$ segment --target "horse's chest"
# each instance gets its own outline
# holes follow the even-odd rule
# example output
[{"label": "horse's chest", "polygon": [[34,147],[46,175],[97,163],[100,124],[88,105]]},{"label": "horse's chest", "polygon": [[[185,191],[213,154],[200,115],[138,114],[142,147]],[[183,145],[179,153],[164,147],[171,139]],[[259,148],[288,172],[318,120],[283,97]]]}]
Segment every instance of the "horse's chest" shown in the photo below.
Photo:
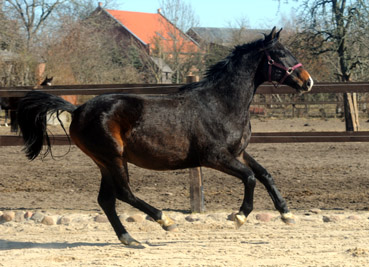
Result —
[{"label": "horse's chest", "polygon": [[247,146],[250,140],[251,134],[251,129],[249,124],[247,121],[246,125],[239,123],[241,124],[233,123],[229,124],[227,130],[227,134],[224,139],[225,143],[225,145],[231,153],[237,154],[244,150]]}]

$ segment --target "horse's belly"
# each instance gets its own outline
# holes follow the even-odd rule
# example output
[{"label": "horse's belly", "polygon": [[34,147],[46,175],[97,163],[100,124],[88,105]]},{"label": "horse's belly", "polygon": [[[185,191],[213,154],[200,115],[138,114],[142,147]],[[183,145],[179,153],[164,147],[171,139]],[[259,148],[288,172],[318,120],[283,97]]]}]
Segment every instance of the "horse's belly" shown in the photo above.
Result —
[{"label": "horse's belly", "polygon": [[181,158],[176,155],[172,156],[147,153],[127,153],[126,157],[128,162],[140,167],[148,169],[157,170],[173,170],[178,169],[191,168],[197,166],[194,160],[187,158]]},{"label": "horse's belly", "polygon": [[157,170],[169,170],[193,167],[191,166],[196,164],[196,159],[194,155],[191,156],[189,142],[181,138],[172,138],[168,137],[165,139],[158,140],[158,138],[151,140],[143,140],[132,142],[127,141],[124,151],[124,155],[130,163],[132,163],[140,167]]}]

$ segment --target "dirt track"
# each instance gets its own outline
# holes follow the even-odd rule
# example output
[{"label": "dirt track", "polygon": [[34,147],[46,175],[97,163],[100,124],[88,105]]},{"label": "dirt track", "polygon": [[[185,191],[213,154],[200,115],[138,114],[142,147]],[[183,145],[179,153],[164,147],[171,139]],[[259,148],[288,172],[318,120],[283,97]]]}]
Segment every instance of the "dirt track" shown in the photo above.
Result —
[{"label": "dirt track", "polygon": [[[164,233],[155,226],[129,225],[133,235],[142,241],[149,240],[153,245],[142,251],[125,249],[118,245],[110,225],[96,225],[89,223],[84,226],[71,225],[69,230],[56,225],[51,227],[14,223],[0,225],[0,264],[16,262],[16,257],[32,262],[36,266],[48,266],[48,262],[61,266],[89,266],[93,265],[120,266],[129,263],[133,266],[153,264],[175,266],[181,263],[185,266],[203,265],[207,266],[240,265],[249,261],[255,266],[321,266],[325,264],[329,266],[362,266],[369,263],[369,221],[368,217],[369,203],[369,143],[313,143],[309,144],[251,144],[247,150],[272,173],[280,190],[294,213],[298,213],[300,219],[296,227],[290,228],[277,221],[262,224],[252,221],[239,230],[235,230],[232,224],[225,219],[227,214],[239,208],[243,191],[242,184],[236,179],[208,169],[204,169],[204,186],[207,215],[202,215],[199,223],[184,223],[178,233]],[[93,162],[74,147],[64,156],[55,161],[50,158],[28,162],[18,147],[3,147],[0,156],[1,167],[0,182],[0,209],[45,210],[53,214],[74,213],[95,213],[100,211],[96,201],[99,184],[99,173]],[[137,195],[156,207],[170,211],[183,222],[183,217],[189,209],[189,199],[188,170],[169,172],[154,172],[130,166],[132,188]],[[301,119],[278,121],[253,121],[253,131],[298,131],[343,130],[343,123],[337,120],[308,120]],[[356,213],[362,219],[355,221],[343,219],[336,223],[323,223],[320,216],[314,221],[304,221],[306,211],[312,208],[319,208],[329,214],[337,213],[343,218]],[[259,210],[274,210],[270,199],[261,184],[257,184],[253,217]],[[118,204],[118,211],[124,214],[137,212],[125,204]],[[55,147],[53,155],[65,155],[69,147]],[[210,214],[221,214],[222,219],[205,219]],[[367,130],[369,123],[362,121],[362,129]],[[22,232],[14,236],[18,229]]]},{"label": "dirt track", "polygon": [[226,220],[226,213],[214,213],[196,216],[200,221],[192,222],[187,222],[183,213],[168,212],[180,224],[178,232],[165,232],[155,223],[147,221],[140,223],[125,223],[131,234],[142,242],[146,248],[140,250],[123,247],[114,236],[109,223],[96,223],[78,213],[79,222],[66,225],[45,226],[31,223],[7,223],[0,226],[1,235],[0,242],[0,266],[28,266],[32,267],[49,266],[361,266],[369,266],[369,238],[368,234],[369,220],[369,212],[359,213],[360,219],[352,220],[346,218],[352,213],[324,211],[326,215],[342,218],[338,222],[324,223],[321,219],[321,215],[313,215],[307,216],[300,212],[296,213],[299,219],[295,227],[286,226],[279,220],[266,223],[260,223],[251,216],[249,222],[239,229],[235,229],[233,223]]}]

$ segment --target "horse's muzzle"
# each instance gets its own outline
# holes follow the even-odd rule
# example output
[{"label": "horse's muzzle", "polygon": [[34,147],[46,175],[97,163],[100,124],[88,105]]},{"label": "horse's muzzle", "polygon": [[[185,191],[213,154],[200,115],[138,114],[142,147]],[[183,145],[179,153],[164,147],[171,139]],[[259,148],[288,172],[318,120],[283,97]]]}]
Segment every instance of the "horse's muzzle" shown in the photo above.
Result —
[{"label": "horse's muzzle", "polygon": [[303,93],[305,92],[309,92],[312,88],[314,84],[314,82],[309,73],[304,69],[300,69],[296,76],[295,76],[294,80],[297,84],[298,88],[299,86],[298,91],[299,91]]},{"label": "horse's muzzle", "polygon": [[314,83],[313,79],[309,76],[309,77],[304,83],[302,87],[302,91],[307,92],[309,92],[312,88],[314,84]]}]

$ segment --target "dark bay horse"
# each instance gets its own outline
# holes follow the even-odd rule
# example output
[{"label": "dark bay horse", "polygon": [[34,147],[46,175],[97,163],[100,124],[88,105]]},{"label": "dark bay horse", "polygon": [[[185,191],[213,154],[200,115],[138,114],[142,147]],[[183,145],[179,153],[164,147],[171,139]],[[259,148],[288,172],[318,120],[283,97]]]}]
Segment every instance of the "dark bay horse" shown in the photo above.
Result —
[{"label": "dark bay horse", "polygon": [[262,39],[235,48],[227,58],[211,67],[203,80],[181,87],[180,92],[163,96],[142,96],[126,94],[107,94],[95,97],[78,108],[59,97],[35,91],[31,92],[20,101],[18,112],[20,128],[25,142],[25,151],[29,159],[35,159],[41,152],[45,137],[48,142],[47,153],[51,148],[46,129],[46,113],[51,112],[67,111],[71,113],[73,118],[70,128],[70,135],[75,144],[97,164],[102,175],[98,202],[107,216],[119,239],[125,245],[141,247],[140,243],[131,237],[118,218],[115,208],[116,199],[126,202],[152,217],[166,230],[176,229],[175,223],[162,212],[135,196],[130,189],[127,163],[132,163],[138,166],[155,170],[171,170],[203,166],[215,169],[241,179],[244,184],[244,199],[236,218],[239,225],[243,224],[253,208],[253,196],[256,179],[265,186],[276,208],[281,214],[282,220],[287,223],[294,223],[294,219],[276,186],[271,175],[245,151],[251,135],[249,107],[258,86],[268,80],[279,82],[290,86],[301,92],[312,89],[313,82],[309,74],[288,50],[279,41],[280,32],[274,29]]}]

